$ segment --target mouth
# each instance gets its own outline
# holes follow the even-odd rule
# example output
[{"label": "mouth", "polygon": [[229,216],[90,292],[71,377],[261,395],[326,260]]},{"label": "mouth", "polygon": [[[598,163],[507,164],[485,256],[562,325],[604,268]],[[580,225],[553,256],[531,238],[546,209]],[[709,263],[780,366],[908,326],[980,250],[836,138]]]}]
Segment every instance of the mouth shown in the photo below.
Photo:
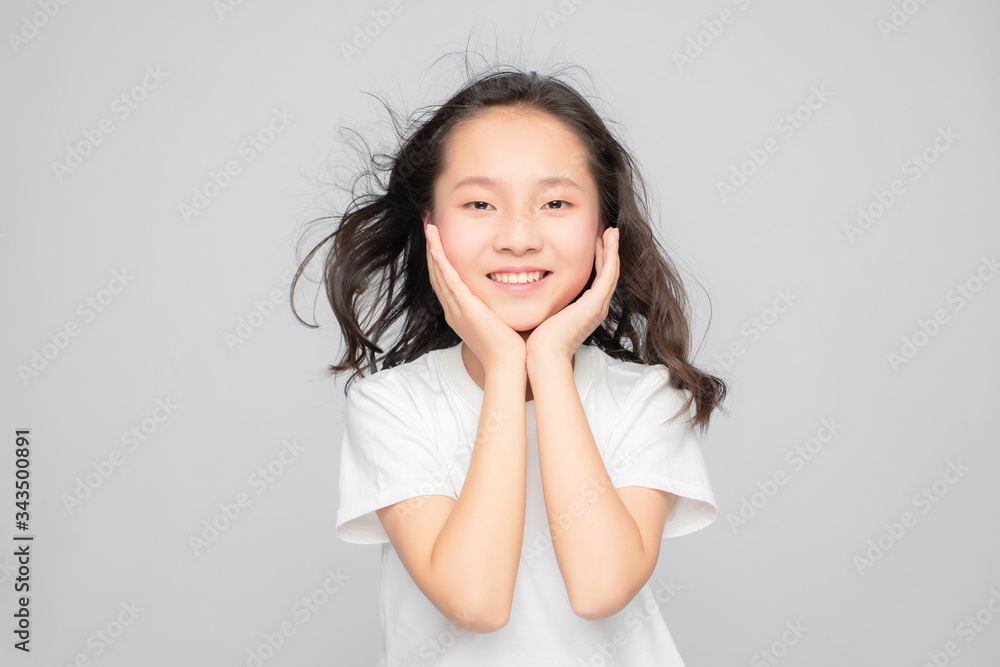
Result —
[{"label": "mouth", "polygon": [[486,276],[493,282],[504,285],[523,285],[539,283],[545,280],[552,272],[543,270],[538,271],[515,273],[491,273]]},{"label": "mouth", "polygon": [[[512,293],[518,293],[530,291],[537,289],[546,284],[551,272],[543,270],[528,273],[514,274],[489,274],[487,276],[494,286],[505,292]],[[503,280],[508,280],[508,282],[503,282]]]}]

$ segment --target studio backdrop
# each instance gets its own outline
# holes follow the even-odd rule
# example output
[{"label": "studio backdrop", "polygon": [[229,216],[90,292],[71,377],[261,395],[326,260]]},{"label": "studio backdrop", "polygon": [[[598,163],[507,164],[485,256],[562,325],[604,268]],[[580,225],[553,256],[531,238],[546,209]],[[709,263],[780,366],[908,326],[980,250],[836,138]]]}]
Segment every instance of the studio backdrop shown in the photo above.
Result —
[{"label": "studio backdrop", "polygon": [[[296,309],[315,329],[297,322],[289,305],[289,283],[304,255],[334,224],[309,222],[344,210],[356,160],[342,127],[358,132],[376,149],[393,150],[392,124],[376,95],[404,116],[447,99],[464,81],[464,53],[473,64],[509,63],[543,73],[568,63],[581,67],[575,80],[636,154],[650,183],[658,235],[692,286],[697,364],[729,381],[728,416],[717,412],[701,446],[720,508],[717,521],[703,531],[665,540],[650,585],[682,655],[696,665],[988,665],[1000,658],[1000,493],[998,489],[1000,238],[997,215],[1000,5],[984,0],[621,2],[558,0],[537,3],[372,1],[356,2],[213,0],[161,3],[14,0],[0,8],[3,142],[0,283],[2,287],[0,451],[0,663],[6,666],[373,666],[379,654],[380,546],[347,544],[334,535],[346,377],[324,374],[342,353],[340,333],[311,266],[296,290]],[[594,646],[580,665],[613,664]]]}]

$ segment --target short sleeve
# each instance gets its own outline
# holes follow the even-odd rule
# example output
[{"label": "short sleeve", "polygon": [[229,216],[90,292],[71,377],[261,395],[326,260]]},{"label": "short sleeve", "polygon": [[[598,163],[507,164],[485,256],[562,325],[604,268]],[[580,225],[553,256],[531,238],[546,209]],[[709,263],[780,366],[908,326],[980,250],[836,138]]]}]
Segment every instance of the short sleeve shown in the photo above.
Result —
[{"label": "short sleeve", "polygon": [[656,367],[643,374],[634,387],[611,430],[606,463],[613,487],[640,486],[662,490],[675,495],[665,520],[663,537],[676,537],[694,532],[711,524],[717,518],[718,508],[701,451],[700,438],[692,426],[690,410],[665,423],[679,411],[686,399],[686,393],[669,384],[669,371],[664,367]]},{"label": "short sleeve", "polygon": [[[378,382],[355,381],[348,389],[340,462],[336,532],[339,538],[347,542],[362,544],[376,544],[390,541],[374,510],[420,495],[444,495],[458,499],[447,464],[440,456],[432,436],[418,415],[419,407],[407,400],[409,396],[401,380],[395,377],[384,377]],[[392,373],[391,369],[379,373]]]}]

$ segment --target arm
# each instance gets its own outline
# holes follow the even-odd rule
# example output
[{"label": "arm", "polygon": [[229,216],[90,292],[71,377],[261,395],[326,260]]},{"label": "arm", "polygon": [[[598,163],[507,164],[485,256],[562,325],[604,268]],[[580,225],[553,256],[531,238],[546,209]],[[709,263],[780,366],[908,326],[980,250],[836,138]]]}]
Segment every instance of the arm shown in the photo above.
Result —
[{"label": "arm", "polygon": [[509,619],[524,530],[527,445],[524,401],[526,378],[524,359],[507,361],[504,366],[486,370],[485,393],[469,468],[458,500],[438,495],[417,497],[377,510],[378,516],[402,562],[418,587],[442,614],[466,630],[479,633],[493,632],[505,626]]},{"label": "arm", "polygon": [[526,363],[535,401],[539,459],[544,495],[555,554],[573,610],[580,617],[593,620],[607,617],[622,611],[648,580],[657,562],[664,524],[672,495],[663,491],[635,486],[614,489],[596,444],[574,383],[572,366],[569,361],[556,355],[529,356]]}]

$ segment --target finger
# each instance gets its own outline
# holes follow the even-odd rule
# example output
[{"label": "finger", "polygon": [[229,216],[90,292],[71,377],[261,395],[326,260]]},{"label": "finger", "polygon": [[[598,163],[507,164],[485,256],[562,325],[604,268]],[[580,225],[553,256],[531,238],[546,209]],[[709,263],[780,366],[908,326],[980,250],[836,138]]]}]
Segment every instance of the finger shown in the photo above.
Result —
[{"label": "finger", "polygon": [[435,234],[436,230],[433,225],[430,225],[427,232],[428,244],[428,263],[429,273],[436,292],[443,308],[448,309],[450,302],[448,295],[449,289],[442,275],[439,258],[441,254],[436,251],[438,244],[435,240]]},{"label": "finger", "polygon": [[428,268],[428,277],[436,293],[438,290],[436,271],[436,260],[431,251],[433,247],[431,237],[431,223],[426,223],[423,228],[425,240],[425,251],[426,261]]},{"label": "finger", "polygon": [[438,261],[432,252],[435,247],[435,243],[433,239],[434,232],[433,225],[430,224],[425,226],[426,247],[426,252],[429,277],[432,287],[438,299],[447,316],[450,307],[448,297],[447,299],[448,287],[444,282],[441,273]]},{"label": "finger", "polygon": [[449,307],[456,312],[461,312],[457,294],[461,288],[461,279],[446,257],[436,226],[432,231],[432,247],[437,255],[435,263],[435,269],[447,303],[445,307]]},{"label": "finger", "polygon": [[616,226],[615,229],[615,281],[616,285],[622,272],[622,268],[621,255],[617,254],[620,248],[619,241],[621,238],[621,233]]},{"label": "finger", "polygon": [[609,241],[605,247],[605,254],[604,273],[599,277],[603,281],[601,286],[606,308],[609,307],[620,273],[620,265],[618,252],[619,248],[618,241],[618,230],[615,228],[610,230]]},{"label": "finger", "polygon": [[614,228],[605,260],[605,265],[609,270],[609,274],[613,272],[612,282],[617,280],[620,263],[619,248],[619,232],[617,228]]},{"label": "finger", "polygon": [[604,279],[609,267],[609,261],[613,252],[613,247],[615,243],[614,236],[614,231],[612,228],[608,228],[605,232],[602,238],[602,251],[603,255],[602,260],[602,271],[598,279]]}]

